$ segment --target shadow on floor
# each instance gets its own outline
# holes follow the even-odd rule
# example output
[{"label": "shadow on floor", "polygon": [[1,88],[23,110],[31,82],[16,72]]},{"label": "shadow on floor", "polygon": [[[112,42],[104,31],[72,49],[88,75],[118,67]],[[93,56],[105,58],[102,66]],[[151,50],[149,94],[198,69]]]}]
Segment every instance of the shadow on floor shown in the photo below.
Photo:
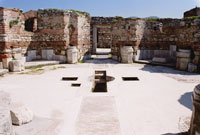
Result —
[{"label": "shadow on floor", "polygon": [[151,73],[163,73],[170,74],[185,75],[200,75],[200,74],[195,73],[191,73],[183,71],[175,70],[177,69],[161,66],[154,66],[150,65],[146,65],[142,68],[140,69],[143,71],[147,71]]},{"label": "shadow on floor", "polygon": [[178,100],[180,104],[184,106],[192,111],[193,110],[192,97],[192,92],[189,92],[185,93],[183,96],[182,94],[179,100]]},{"label": "shadow on floor", "polygon": [[89,60],[85,60],[84,63],[88,63],[97,64],[116,64],[120,63],[116,61],[111,59],[91,59]]},{"label": "shadow on floor", "polygon": [[161,134],[164,135],[188,135],[188,132],[185,132],[181,133],[171,133]]}]

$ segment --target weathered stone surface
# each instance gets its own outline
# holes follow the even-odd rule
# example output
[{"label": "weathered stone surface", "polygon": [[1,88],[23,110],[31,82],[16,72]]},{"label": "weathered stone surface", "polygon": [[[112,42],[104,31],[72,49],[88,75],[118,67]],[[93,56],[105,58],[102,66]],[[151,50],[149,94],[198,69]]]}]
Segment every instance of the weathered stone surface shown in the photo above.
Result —
[{"label": "weathered stone surface", "polygon": [[21,104],[19,104],[15,103],[17,104],[12,104],[11,107],[11,113],[12,123],[15,125],[20,125],[18,126],[31,122],[33,119],[33,113],[30,109],[25,106]]},{"label": "weathered stone surface", "polygon": [[189,62],[191,61],[190,58],[182,58],[178,57],[176,60],[176,68],[182,70],[187,71]]},{"label": "weathered stone surface", "polygon": [[10,105],[11,99],[9,94],[5,92],[1,91],[0,92],[0,105]]},{"label": "weathered stone surface", "polygon": [[42,50],[42,59],[45,60],[53,60],[54,55],[55,55],[53,50]]},{"label": "weathered stone surface", "polygon": [[0,69],[3,69],[3,64],[4,63],[0,62]]},{"label": "weathered stone surface", "polygon": [[24,70],[24,63],[23,65],[21,60],[13,60],[9,62],[9,71],[12,72],[19,72],[23,70]]},{"label": "weathered stone surface", "polygon": [[165,58],[158,57],[154,57],[152,61],[155,62],[162,63],[166,63],[167,61],[167,59]]},{"label": "weathered stone surface", "polygon": [[11,118],[10,114],[10,110],[9,106],[11,101],[10,96],[8,93],[1,91],[0,92],[0,135],[14,135],[14,131],[13,130]]},{"label": "weathered stone surface", "polygon": [[132,46],[123,46],[121,49],[121,53],[122,63],[133,63],[133,50]]},{"label": "weathered stone surface", "polygon": [[199,120],[200,116],[200,85],[197,85],[194,90],[193,95],[193,111],[190,127],[190,131],[189,135],[196,135],[200,134],[200,125],[199,127],[200,123],[200,118]]},{"label": "weathered stone surface", "polygon": [[198,69],[197,65],[190,63],[188,65],[188,72],[197,72],[197,67]]},{"label": "weathered stone surface", "polygon": [[74,64],[78,62],[78,51],[76,47],[69,47],[67,51],[67,62],[71,64]]},{"label": "weathered stone surface", "polygon": [[66,63],[67,61],[67,57],[62,55],[54,55],[53,58],[53,60],[58,61],[61,63]]},{"label": "weathered stone surface", "polygon": [[9,62],[13,59],[11,58],[4,58],[2,59],[3,67],[4,69],[8,69],[9,67]]},{"label": "weathered stone surface", "polygon": [[10,111],[8,107],[9,106],[2,106],[1,104],[0,109],[0,135],[14,135],[14,131],[12,125],[11,117],[10,115]]},{"label": "weathered stone surface", "polygon": [[20,53],[15,53],[17,54],[13,54],[14,59],[19,60],[23,59],[22,58],[22,54]]},{"label": "weathered stone surface", "polygon": [[184,52],[177,52],[176,55],[177,57],[186,58],[190,58],[191,54],[192,53]]},{"label": "weathered stone surface", "polygon": [[30,50],[32,51],[28,51],[28,56],[26,58],[27,63],[29,61],[36,60],[36,50]]}]

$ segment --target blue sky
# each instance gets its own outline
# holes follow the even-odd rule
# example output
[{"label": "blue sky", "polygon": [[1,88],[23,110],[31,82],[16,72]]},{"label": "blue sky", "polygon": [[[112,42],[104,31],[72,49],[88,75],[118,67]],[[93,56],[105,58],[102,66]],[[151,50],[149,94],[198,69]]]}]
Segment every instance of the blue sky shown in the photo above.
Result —
[{"label": "blue sky", "polygon": [[0,6],[12,8],[19,8],[23,10],[24,11],[28,11],[32,9],[47,8],[71,9],[72,9],[89,12],[92,16],[121,16],[125,17],[136,16],[141,17],[156,16],[164,18],[182,18],[183,14],[184,11],[188,10],[197,6],[200,6],[200,0],[0,0]]}]

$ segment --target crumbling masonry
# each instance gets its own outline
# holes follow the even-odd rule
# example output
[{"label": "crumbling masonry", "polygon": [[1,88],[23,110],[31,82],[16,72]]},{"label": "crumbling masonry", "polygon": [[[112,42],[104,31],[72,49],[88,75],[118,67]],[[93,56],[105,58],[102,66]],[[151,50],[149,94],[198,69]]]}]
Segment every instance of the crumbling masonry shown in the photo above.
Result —
[{"label": "crumbling masonry", "polygon": [[149,18],[145,19],[137,18],[107,17],[92,17],[87,13],[78,11],[70,10],[46,9],[40,9],[37,11],[30,11],[23,14],[21,10],[15,9],[11,9],[0,7],[0,59],[3,63],[4,68],[8,68],[8,63],[13,59],[21,59],[25,61],[40,60],[57,60],[64,63],[67,62],[67,49],[71,46],[76,46],[78,50],[78,58],[81,59],[83,55],[88,55],[96,52],[96,48],[111,48],[112,52],[112,58],[119,61],[122,61],[121,49],[125,46],[131,46],[133,49],[133,61],[150,60],[159,63],[175,65],[179,70],[187,70],[191,72],[199,72],[200,54],[200,21],[199,17],[188,17],[188,15],[192,16],[199,11],[198,10],[185,12],[185,18],[181,19],[155,19]]}]

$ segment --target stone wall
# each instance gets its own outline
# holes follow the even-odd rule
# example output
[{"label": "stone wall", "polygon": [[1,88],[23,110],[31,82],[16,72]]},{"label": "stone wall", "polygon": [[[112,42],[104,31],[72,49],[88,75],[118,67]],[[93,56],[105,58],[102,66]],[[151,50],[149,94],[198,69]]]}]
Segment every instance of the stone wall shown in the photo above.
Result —
[{"label": "stone wall", "polygon": [[[94,28],[98,29],[95,31],[98,33],[94,35],[97,35],[97,48],[111,48],[112,44],[112,32],[111,34],[112,28],[112,23],[118,20],[120,18],[118,17],[92,17],[91,22],[91,36],[94,36],[93,35],[93,28]],[[93,39],[95,38],[91,37],[91,39]],[[93,43],[93,40],[90,42]]]},{"label": "stone wall", "polygon": [[[90,46],[90,15],[87,13],[78,11],[70,10],[48,9],[40,9],[37,11],[30,11],[22,14],[22,10],[5,8],[1,7],[0,10],[0,62],[4,58],[8,58],[10,59],[15,58],[12,54],[18,54],[26,57],[28,61],[45,59],[43,60],[58,60],[66,63],[66,53],[67,49],[70,45],[79,47],[79,58],[85,54],[89,50]],[[17,50],[17,52],[14,51]]]},{"label": "stone wall", "polygon": [[184,12],[184,18],[187,17],[196,16],[200,16],[200,8],[199,7],[195,7],[197,8],[194,8],[188,11]]}]

